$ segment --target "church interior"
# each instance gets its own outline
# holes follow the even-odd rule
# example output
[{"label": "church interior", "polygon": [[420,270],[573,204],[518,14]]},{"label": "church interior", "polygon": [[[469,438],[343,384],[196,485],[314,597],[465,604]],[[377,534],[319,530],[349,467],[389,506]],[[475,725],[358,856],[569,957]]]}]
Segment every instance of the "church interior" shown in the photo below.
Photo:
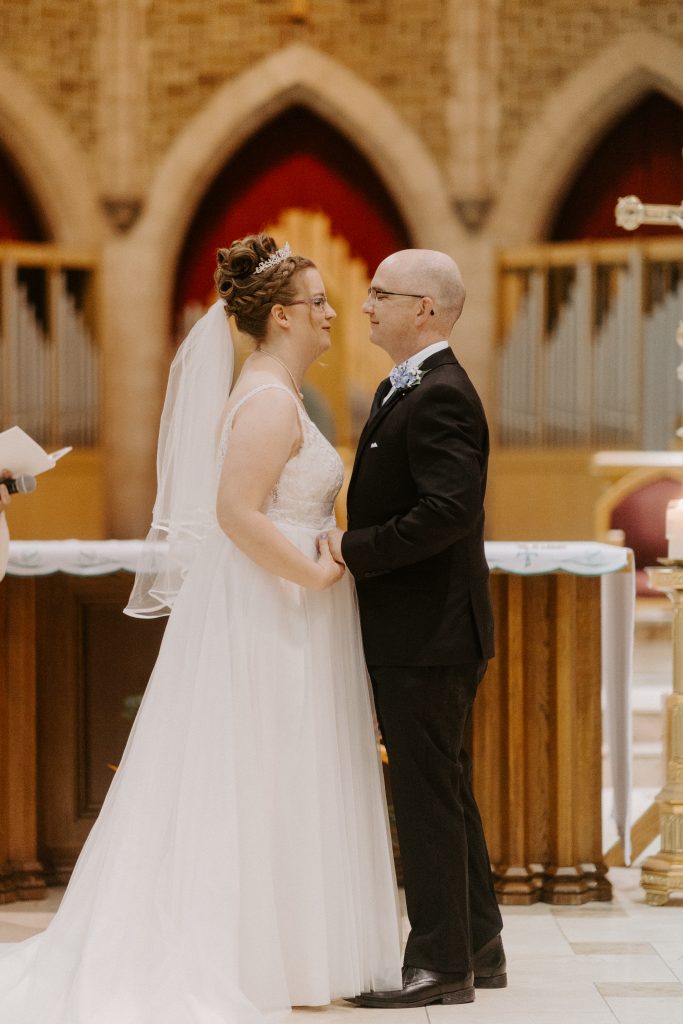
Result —
[{"label": "church interior", "polygon": [[[155,491],[156,440],[168,369],[178,344],[213,300],[215,249],[262,229],[316,262],[337,313],[331,351],[312,369],[304,389],[307,410],[349,467],[375,388],[392,366],[387,354],[370,345],[362,305],[376,265],[391,252],[410,247],[450,253],[462,270],[468,298],[450,343],[481,394],[492,434],[486,514],[498,648],[473,714],[471,748],[505,929],[511,987],[481,994],[474,1005],[403,1010],[402,1024],[471,1020],[509,1024],[673,1024],[683,1013],[683,629],[682,576],[664,565],[666,502],[683,497],[683,374],[683,49],[683,4],[672,0],[0,0],[0,432],[18,425],[49,452],[71,445],[72,451],[9,508],[10,562],[0,594],[0,941],[16,941],[47,926],[106,793],[160,643],[164,622],[123,619],[137,542],[148,532]],[[626,231],[614,219],[617,201],[630,194],[678,215]],[[316,1013],[329,1021],[366,1022],[378,1013],[338,1003]],[[232,326],[239,365],[250,345]]]}]

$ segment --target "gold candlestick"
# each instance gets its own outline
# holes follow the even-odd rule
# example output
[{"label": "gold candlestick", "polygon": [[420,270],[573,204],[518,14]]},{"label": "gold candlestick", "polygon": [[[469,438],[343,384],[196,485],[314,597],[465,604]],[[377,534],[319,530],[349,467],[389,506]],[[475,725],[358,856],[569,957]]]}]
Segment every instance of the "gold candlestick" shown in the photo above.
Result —
[{"label": "gold candlestick", "polygon": [[[673,605],[672,627],[674,691],[667,699],[666,712],[666,780],[664,787],[656,797],[660,824],[661,849],[657,855],[646,859],[641,870],[641,883],[646,895],[646,902],[653,905],[664,905],[672,894],[683,893],[683,561],[662,558],[660,567],[647,567],[650,585],[655,589],[667,594]],[[620,197],[615,210],[616,223],[627,230],[634,230],[642,224],[683,227],[683,204],[644,204],[637,196]],[[683,349],[683,321],[678,328],[676,340]],[[683,381],[683,363],[676,369],[679,380]],[[677,435],[683,438],[683,428],[679,428]]]},{"label": "gold candlestick", "polygon": [[641,885],[644,889],[647,903],[653,905],[664,905],[673,894],[683,894],[683,562],[674,562],[656,567],[647,568],[650,584],[655,589],[667,594],[673,605],[672,631],[674,688],[666,703],[666,783],[656,798],[659,813],[661,848],[659,853],[646,859],[641,870]]}]

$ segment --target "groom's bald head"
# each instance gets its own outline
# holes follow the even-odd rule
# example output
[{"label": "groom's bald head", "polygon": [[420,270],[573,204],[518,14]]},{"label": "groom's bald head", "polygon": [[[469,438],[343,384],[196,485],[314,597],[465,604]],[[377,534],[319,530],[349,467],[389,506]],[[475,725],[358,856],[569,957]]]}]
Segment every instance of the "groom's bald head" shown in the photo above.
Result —
[{"label": "groom's bald head", "polygon": [[431,326],[438,327],[443,337],[447,337],[461,314],[465,299],[465,288],[459,268],[455,261],[444,252],[425,249],[405,249],[390,255],[379,265],[375,278],[390,281],[386,286],[392,290],[408,292],[431,297],[434,303],[434,319]]},{"label": "groom's bald head", "polygon": [[362,308],[369,318],[370,341],[382,348],[398,363],[435,342],[448,339],[455,323],[461,314],[465,298],[465,289],[458,266],[450,256],[438,251],[423,249],[406,249],[394,253],[381,262],[373,276],[368,296]]}]

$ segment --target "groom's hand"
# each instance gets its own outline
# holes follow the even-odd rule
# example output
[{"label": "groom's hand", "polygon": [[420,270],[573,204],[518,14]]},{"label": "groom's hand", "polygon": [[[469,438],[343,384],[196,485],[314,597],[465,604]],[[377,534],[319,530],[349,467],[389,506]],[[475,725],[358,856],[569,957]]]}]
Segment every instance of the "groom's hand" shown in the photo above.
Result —
[{"label": "groom's hand", "polygon": [[337,562],[343,565],[345,565],[341,550],[341,540],[345,532],[337,528],[333,528],[328,533],[328,538],[329,548],[333,558]]}]

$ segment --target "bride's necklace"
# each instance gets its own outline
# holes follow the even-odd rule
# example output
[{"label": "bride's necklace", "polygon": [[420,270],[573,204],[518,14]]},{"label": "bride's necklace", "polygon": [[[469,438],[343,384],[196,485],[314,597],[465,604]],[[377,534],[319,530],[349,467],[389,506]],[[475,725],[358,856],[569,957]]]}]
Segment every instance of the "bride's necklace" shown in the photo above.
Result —
[{"label": "bride's necklace", "polygon": [[303,402],[304,396],[297,384],[295,379],[289,367],[279,357],[261,348],[262,353],[271,358],[281,365],[290,377],[294,389],[300,400]]}]

